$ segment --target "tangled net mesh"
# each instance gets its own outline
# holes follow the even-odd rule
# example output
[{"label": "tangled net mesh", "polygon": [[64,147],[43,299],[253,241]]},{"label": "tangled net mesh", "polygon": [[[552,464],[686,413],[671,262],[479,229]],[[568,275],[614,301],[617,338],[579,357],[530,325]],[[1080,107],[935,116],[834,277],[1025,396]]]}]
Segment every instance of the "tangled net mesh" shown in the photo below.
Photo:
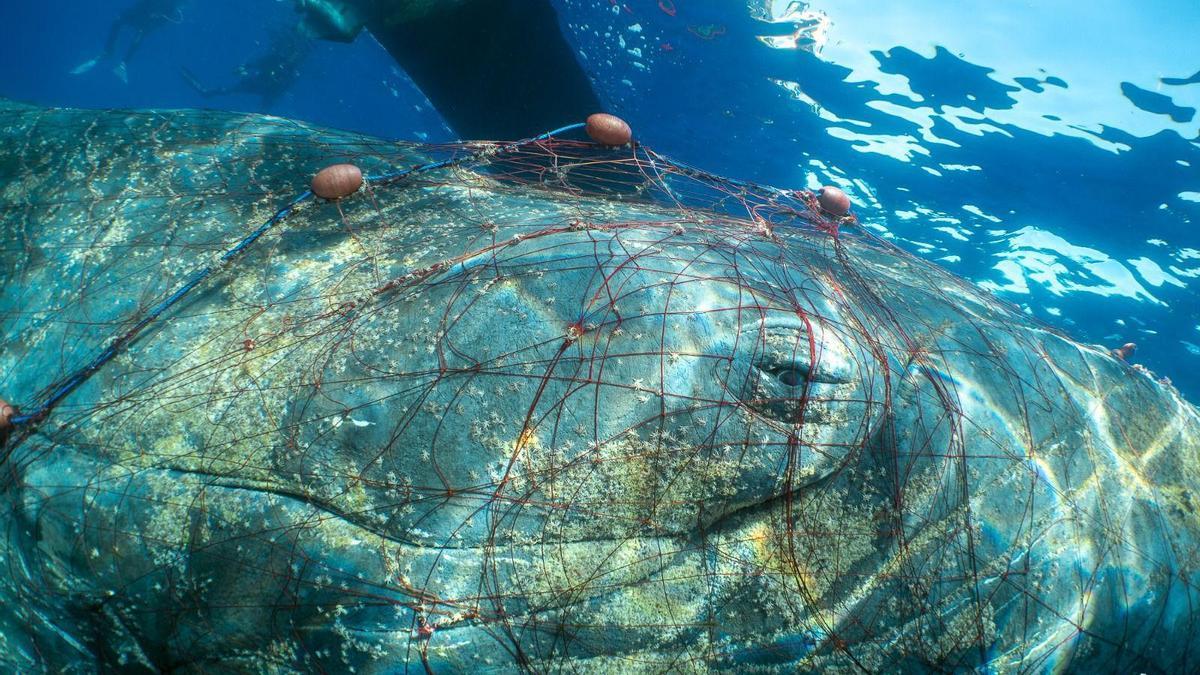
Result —
[{"label": "tangled net mesh", "polygon": [[[2,252],[0,394],[19,407],[4,447],[5,536],[0,594],[0,662],[10,667],[288,670],[609,672],[978,669],[1037,671],[1062,667],[1194,669],[1197,639],[1196,412],[1172,392],[1099,349],[1076,344],[963,281],[868,234],[852,217],[830,218],[810,195],[711,176],[638,146],[609,150],[559,135],[516,144],[423,145],[380,141],[271,118],[218,113],[43,110],[7,103],[0,117]],[[369,175],[363,190],[335,203],[306,196],[308,178],[333,161],[351,161]]]}]

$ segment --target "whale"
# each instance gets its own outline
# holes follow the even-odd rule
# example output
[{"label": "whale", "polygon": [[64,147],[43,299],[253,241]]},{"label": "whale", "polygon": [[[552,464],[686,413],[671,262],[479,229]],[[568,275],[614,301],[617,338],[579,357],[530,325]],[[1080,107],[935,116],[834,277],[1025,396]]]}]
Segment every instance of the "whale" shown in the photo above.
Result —
[{"label": "whale", "polygon": [[[274,117],[213,112],[53,110],[9,102],[0,107],[0,396],[12,406],[0,480],[0,666],[22,672],[209,670],[240,672],[1192,672],[1200,659],[1200,519],[1200,413],[1172,387],[1101,346],[1081,343],[945,270],[896,248],[855,221],[834,227],[824,214],[781,206],[784,191],[754,192],[636,148],[547,141],[507,155],[495,145],[431,146],[390,142]],[[279,223],[217,269],[99,368],[94,356],[174,290],[276,215]],[[595,178],[598,165],[638,172],[654,189],[610,194],[546,177],[547,165],[569,174],[572,156]],[[363,189],[337,201],[295,200],[321,167],[351,160],[368,176]],[[50,408],[50,394],[83,371],[88,375]],[[436,167],[395,181],[376,178],[412,166]],[[525,161],[520,152],[551,152],[562,162]]]}]

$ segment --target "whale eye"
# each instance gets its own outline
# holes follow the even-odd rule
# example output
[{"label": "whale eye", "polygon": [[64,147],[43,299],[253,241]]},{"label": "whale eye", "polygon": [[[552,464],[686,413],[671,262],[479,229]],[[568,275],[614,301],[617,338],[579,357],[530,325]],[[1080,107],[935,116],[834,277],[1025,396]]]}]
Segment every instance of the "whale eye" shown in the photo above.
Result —
[{"label": "whale eye", "polygon": [[800,369],[787,367],[773,369],[772,374],[779,382],[788,387],[797,387],[804,383],[807,378],[807,373]]}]

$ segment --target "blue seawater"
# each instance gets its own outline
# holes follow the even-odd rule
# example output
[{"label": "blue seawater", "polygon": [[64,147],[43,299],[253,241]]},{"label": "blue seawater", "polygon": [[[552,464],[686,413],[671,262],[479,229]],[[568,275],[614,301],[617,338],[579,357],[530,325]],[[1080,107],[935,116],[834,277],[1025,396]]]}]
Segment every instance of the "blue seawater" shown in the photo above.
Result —
[{"label": "blue seawater", "polygon": [[[1170,380],[1193,401],[1200,401],[1200,123],[1200,41],[1200,3],[1178,0],[1135,5],[1107,0],[1087,4],[1058,0],[1027,4],[917,0],[904,3],[693,0],[556,0],[562,27],[608,108],[630,121],[638,138],[665,154],[717,173],[792,188],[836,184],[848,192],[865,227],[996,292],[1033,316],[1090,343],[1139,345],[1133,361]],[[180,76],[184,68],[205,82],[226,82],[296,20],[291,2],[194,0],[149,35],[119,74],[107,64],[71,73],[102,49],[112,22],[131,1],[48,0],[38,3],[9,3],[0,30],[0,96],[49,105],[97,107],[208,107],[267,112],[395,138],[437,141],[453,138],[437,112],[369,34],[347,45],[315,41],[298,68],[298,78],[274,101],[243,94],[203,98]]]}]

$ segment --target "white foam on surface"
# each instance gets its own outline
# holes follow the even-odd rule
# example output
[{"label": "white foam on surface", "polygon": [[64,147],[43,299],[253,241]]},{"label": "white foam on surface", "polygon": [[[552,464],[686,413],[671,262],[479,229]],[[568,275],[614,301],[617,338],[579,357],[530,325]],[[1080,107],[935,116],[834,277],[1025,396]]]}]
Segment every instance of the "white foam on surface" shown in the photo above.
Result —
[{"label": "white foam on surface", "polygon": [[1179,287],[1186,287],[1185,283],[1167,273],[1156,263],[1145,257],[1134,259],[1128,261],[1138,272],[1143,279],[1152,286],[1159,287],[1165,283],[1169,283]]},{"label": "white foam on surface", "polygon": [[[813,3],[790,0],[749,0],[750,16],[767,23],[793,23],[798,33],[811,32],[804,40],[774,38],[763,43],[775,48],[808,48],[826,61],[851,69],[845,81],[870,86],[879,98],[867,105],[916,124],[926,144],[941,142],[932,132],[934,120],[941,119],[965,134],[1007,133],[1002,127],[1013,127],[1046,136],[1059,135],[1084,139],[1096,147],[1115,153],[1129,151],[1129,146],[1103,137],[1107,126],[1143,139],[1167,129],[1189,138],[1195,135],[1194,121],[1180,121],[1136,107],[1115,84],[1122,82],[1169,96],[1176,106],[1200,108],[1200,87],[1162,87],[1159,81],[1166,66],[1177,64],[1179,45],[1194,44],[1194,27],[1179,19],[1172,3],[1139,6],[1136,12],[1117,0],[1095,0],[1083,14],[1070,0],[1053,0],[1022,10],[1010,4],[993,10],[976,3],[949,4],[933,0],[887,3],[865,0]],[[886,54],[899,44],[927,58],[934,57],[936,44],[964,61],[993,69],[987,77],[1014,88],[1004,93],[1016,103],[978,113],[968,108],[921,106],[906,108],[883,99],[897,97],[918,104],[924,102],[905,76],[882,72],[877,54]],[[1039,93],[1014,82],[1017,77],[1041,80]],[[1043,82],[1050,75],[1067,82],[1068,89]],[[1112,49],[1096,50],[1097,42],[1114,45]],[[816,48],[808,38],[816,36],[821,42]],[[970,32],[960,30],[963,25],[973,26]]]},{"label": "white foam on surface", "polygon": [[[1059,235],[1033,227],[1027,226],[1009,235],[1009,249],[997,255],[1003,259],[993,267],[1004,276],[1005,284],[985,279],[979,284],[994,291],[1012,293],[1029,293],[1030,281],[1055,295],[1064,296],[1071,293],[1083,292],[1107,297],[1120,296],[1165,306],[1166,304],[1149,292],[1126,266],[1099,250],[1072,244]],[[1074,269],[1068,267],[1067,262],[1073,263]]]}]

